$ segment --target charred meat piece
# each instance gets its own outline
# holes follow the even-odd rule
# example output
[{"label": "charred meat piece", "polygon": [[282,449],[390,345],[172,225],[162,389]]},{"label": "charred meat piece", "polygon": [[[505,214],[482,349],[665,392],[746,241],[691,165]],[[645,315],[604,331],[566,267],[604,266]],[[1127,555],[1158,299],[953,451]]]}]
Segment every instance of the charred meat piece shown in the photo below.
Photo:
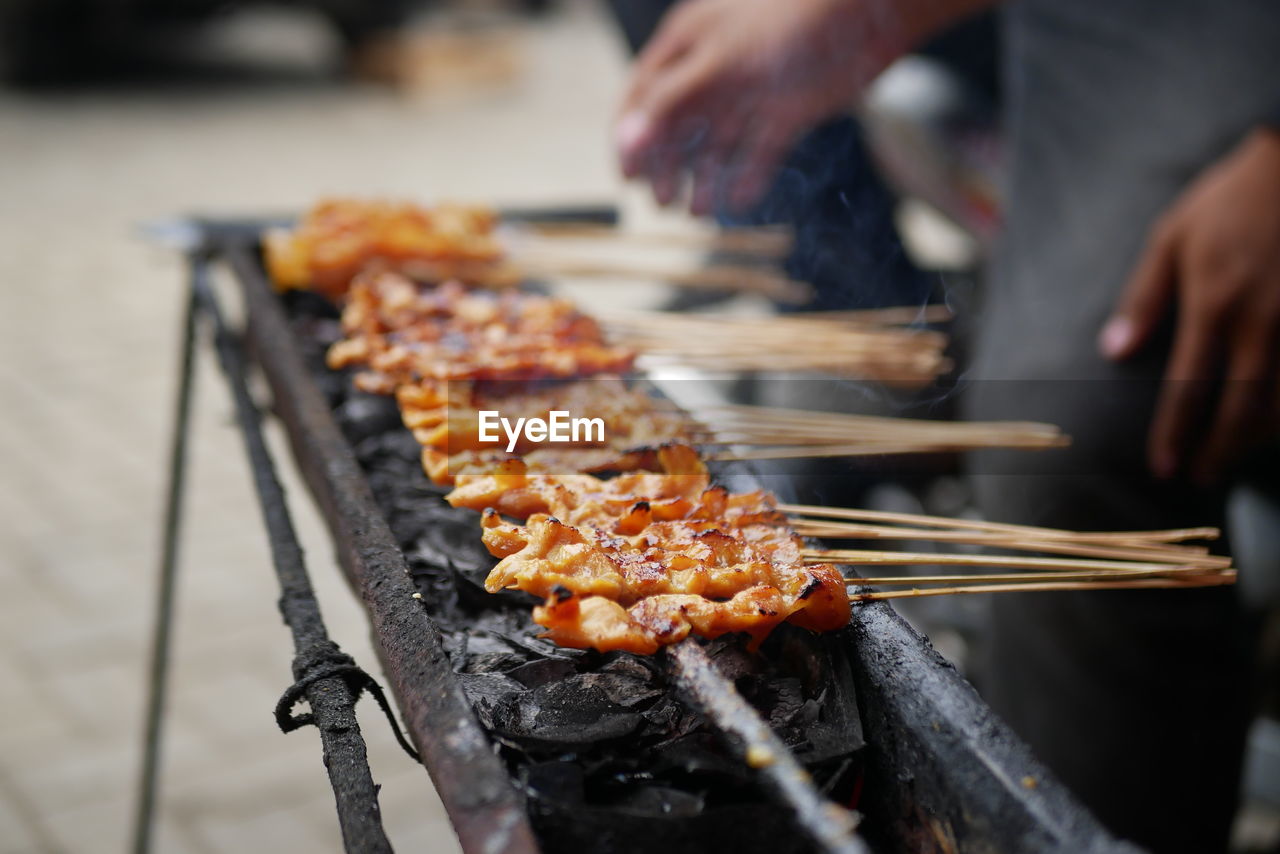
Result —
[{"label": "charred meat piece", "polygon": [[330,368],[361,368],[355,384],[364,391],[392,394],[400,385],[428,380],[531,380],[625,373],[631,369],[636,355],[632,350],[610,346],[597,322],[577,310],[570,301],[514,291],[471,291],[455,281],[427,288],[401,275],[384,273],[362,276],[352,284],[341,318],[345,337],[330,348],[327,359]]},{"label": "charred meat piece", "polygon": [[391,270],[428,284],[456,280],[472,285],[504,287],[516,284],[521,276],[508,261],[495,233],[497,215],[486,207],[445,204],[430,208],[394,202],[333,199],[317,203],[295,228],[268,231],[264,237],[265,262],[272,281],[281,289],[312,289],[334,299],[342,298],[358,274],[373,269]]}]

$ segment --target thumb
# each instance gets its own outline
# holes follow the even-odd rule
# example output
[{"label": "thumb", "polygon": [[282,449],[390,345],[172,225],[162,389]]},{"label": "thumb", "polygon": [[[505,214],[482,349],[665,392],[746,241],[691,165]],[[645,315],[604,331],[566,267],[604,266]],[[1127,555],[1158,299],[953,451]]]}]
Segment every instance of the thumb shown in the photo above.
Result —
[{"label": "thumb", "polygon": [[1139,262],[1124,289],[1118,304],[1099,334],[1098,344],[1101,354],[1109,359],[1119,361],[1134,355],[1149,340],[1167,311],[1175,288],[1177,244],[1169,229],[1165,227],[1158,230],[1148,241]]}]

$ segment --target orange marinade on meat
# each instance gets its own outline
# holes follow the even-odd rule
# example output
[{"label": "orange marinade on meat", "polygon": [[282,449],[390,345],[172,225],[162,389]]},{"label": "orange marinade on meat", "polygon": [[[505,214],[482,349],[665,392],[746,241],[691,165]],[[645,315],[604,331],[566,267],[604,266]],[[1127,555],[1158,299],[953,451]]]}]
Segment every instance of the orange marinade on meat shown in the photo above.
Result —
[{"label": "orange marinade on meat", "polygon": [[[519,418],[549,418],[552,411],[586,415],[602,421],[603,437],[582,436],[579,445],[600,446],[621,450],[653,447],[686,437],[690,422],[682,413],[640,389],[630,388],[620,376],[606,374],[588,379],[534,383],[523,382],[425,381],[400,386],[395,393],[404,422],[423,446],[453,454],[469,450],[493,450],[495,443],[480,440],[480,411],[496,411],[512,421]],[[523,454],[541,446],[520,435],[513,452]],[[508,440],[504,435],[498,444],[504,448]]]},{"label": "orange marinade on meat", "polygon": [[573,648],[593,648],[600,651],[624,650],[640,654],[652,654],[662,646],[679,642],[692,633],[710,639],[731,632],[744,632],[752,638],[751,648],[757,647],[784,618],[818,632],[842,628],[849,620],[848,598],[841,583],[838,602],[815,618],[802,600],[798,609],[775,588],[763,585],[746,588],[724,602],[690,594],[662,594],[648,597],[627,608],[612,600],[597,596],[580,597],[569,593],[554,594],[534,610],[534,620],[548,630],[545,635],[560,645]]},{"label": "orange marinade on meat", "polygon": [[[694,634],[710,638],[733,632],[747,633],[756,645],[784,620],[819,632],[842,627],[850,615],[844,580],[834,566],[804,564],[801,542],[765,491],[736,494],[713,485],[696,450],[688,445],[688,419],[621,380],[634,364],[635,352],[609,345],[599,325],[567,301],[509,290],[498,292],[470,290],[465,285],[500,283],[510,272],[494,235],[494,219],[482,209],[331,202],[316,207],[295,231],[267,238],[269,272],[281,287],[311,287],[345,303],[341,322],[345,336],[327,354],[331,368],[357,368],[356,385],[365,391],[396,395],[403,419],[423,447],[423,466],[436,482],[457,481],[449,503],[483,511],[483,541],[499,561],[485,583],[489,590],[518,589],[544,600],[533,612],[552,640],[565,646],[650,653]],[[520,444],[509,453],[479,442],[478,418],[483,408],[516,418],[546,418],[555,409],[605,421],[606,438],[559,449]],[[592,470],[624,472],[608,479],[592,476]]]},{"label": "orange marinade on meat", "polygon": [[566,520],[577,519],[576,512],[600,512],[605,519],[618,518],[630,512],[637,502],[644,501],[658,520],[684,518],[691,508],[710,486],[710,478],[695,449],[685,445],[673,444],[656,449],[656,461],[661,472],[629,472],[606,480],[587,474],[551,474],[534,472],[521,460],[509,460],[494,471],[481,474],[461,474],[456,479],[456,488],[445,498],[454,507],[465,507],[482,512],[491,508],[503,515],[523,519],[535,513],[550,513]]},{"label": "orange marinade on meat", "polygon": [[[480,474],[501,470],[506,462],[520,456],[528,470],[550,473],[628,471],[655,467],[658,446],[689,437],[689,421],[682,413],[640,389],[630,387],[617,375],[603,375],[591,379],[545,382],[423,381],[402,385],[395,392],[403,420],[421,446],[423,468],[434,483],[452,483],[458,473]],[[509,420],[540,418],[549,419],[553,410],[600,420],[602,431],[549,447],[531,441],[522,433],[509,452],[505,433],[497,441],[481,439],[480,412],[497,412]]]},{"label": "orange marinade on meat", "polygon": [[449,204],[425,207],[404,203],[333,198],[316,204],[293,229],[272,229],[264,237],[264,260],[271,279],[279,289],[310,288],[335,300],[342,297],[358,274],[372,269],[393,270],[425,283],[437,283],[453,279],[475,286],[508,287],[520,281],[519,272],[510,264],[496,234],[497,216],[486,207]]},{"label": "orange marinade on meat", "polygon": [[806,566],[801,559],[801,542],[784,526],[750,526],[763,529],[747,536],[726,523],[706,520],[655,523],[630,536],[566,524],[544,514],[533,515],[523,526],[504,523],[492,510],[484,516],[484,542],[492,554],[502,558],[486,579],[486,590],[519,589],[544,599],[561,591],[580,596],[601,596],[628,607],[655,595],[690,594],[716,601],[728,600],[746,588],[765,587],[778,591],[784,604],[763,617],[774,619],[772,625],[802,611],[806,622],[831,628],[848,620],[849,606],[842,576],[830,565]]},{"label": "orange marinade on meat", "polygon": [[[631,473],[604,480],[588,475],[540,475],[514,464],[509,472],[458,477],[458,487],[446,498],[454,505],[483,510],[484,543],[499,562],[485,583],[488,590],[519,589],[546,600],[534,617],[561,645],[649,652],[694,633],[708,638],[740,630],[758,641],[784,620],[818,631],[840,628],[849,620],[849,604],[842,576],[832,565],[805,566],[800,542],[766,491],[735,494],[711,485],[704,467],[691,447],[669,446],[659,452],[663,473]],[[525,520],[524,525],[504,523],[501,514]]]},{"label": "orange marinade on meat", "polygon": [[627,373],[634,365],[635,351],[608,345],[598,324],[567,301],[513,291],[470,291],[455,281],[428,288],[396,274],[364,275],[352,285],[341,319],[345,337],[330,348],[326,362],[334,369],[356,367],[365,369],[356,379],[357,386],[368,392],[391,394],[402,384],[428,380],[488,380],[509,381],[583,377],[603,373]]}]

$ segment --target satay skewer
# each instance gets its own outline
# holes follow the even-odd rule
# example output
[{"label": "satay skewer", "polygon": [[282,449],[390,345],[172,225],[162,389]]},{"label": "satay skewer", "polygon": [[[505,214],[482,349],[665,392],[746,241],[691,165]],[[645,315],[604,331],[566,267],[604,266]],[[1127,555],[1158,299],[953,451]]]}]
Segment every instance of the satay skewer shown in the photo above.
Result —
[{"label": "satay skewer", "polygon": [[788,256],[794,248],[795,239],[793,229],[778,226],[732,227],[710,231],[706,230],[665,231],[630,229],[617,226],[580,223],[524,223],[507,227],[514,231],[518,240],[525,240],[531,243],[544,242],[552,245],[581,241],[599,245],[661,247],[754,256],[779,260]]},{"label": "satay skewer", "polygon": [[790,515],[910,525],[925,527],[993,531],[1059,539],[1086,539],[1092,541],[1133,541],[1170,543],[1196,539],[1215,540],[1221,535],[1219,529],[1211,527],[1142,531],[1083,532],[1009,523],[852,508],[837,508],[818,505],[779,503],[777,509]]},{"label": "satay skewer", "polygon": [[[972,586],[979,584],[1016,583],[1038,584],[1045,582],[1045,574],[1033,572],[971,575],[957,574],[890,576],[848,578],[849,586],[870,587],[927,584],[960,584]],[[1193,567],[1171,567],[1164,570],[1146,570],[1131,572],[1063,572],[1052,575],[1053,583],[1081,581],[1108,581],[1147,578],[1174,578],[1185,584],[1206,577],[1222,575],[1222,571],[1207,571]]]},{"label": "satay skewer", "polygon": [[713,461],[741,461],[783,459],[808,459],[867,456],[959,452],[982,447],[1056,447],[1051,444],[1023,445],[1016,446],[1001,442],[977,444],[960,442],[908,442],[895,443],[864,442],[846,445],[828,445],[818,444],[799,446],[782,446],[751,448],[739,451],[712,452],[705,457]]},{"label": "satay skewer", "polygon": [[852,592],[849,596],[851,603],[855,603],[948,595],[1007,593],[1082,591],[1130,589],[1190,588],[1229,585],[1235,583],[1236,577],[1233,571],[1219,573],[1190,580],[1147,578],[1089,582],[1052,582],[1017,584],[969,585],[938,588],[913,588],[909,590],[862,592]]},{"label": "satay skewer", "polygon": [[822,425],[837,429],[858,428],[864,430],[880,429],[895,433],[904,426],[935,427],[953,430],[962,427],[975,432],[1000,431],[1038,432],[1060,436],[1061,430],[1055,425],[1042,422],[1016,421],[963,421],[957,422],[933,420],[907,419],[897,417],[798,409],[746,404],[718,404],[690,408],[691,413],[702,418],[728,422],[763,423],[785,425]]},{"label": "satay skewer", "polygon": [[1151,545],[1103,545],[1088,542],[1040,539],[1015,539],[1006,535],[924,529],[878,528],[871,526],[857,526],[853,529],[810,524],[804,520],[791,520],[797,535],[830,539],[882,539],[935,541],[1019,551],[1063,554],[1090,557],[1145,561],[1166,561],[1172,564],[1189,564],[1213,568],[1228,568],[1232,562],[1227,557],[1207,554],[1203,548],[1195,546]]},{"label": "satay skewer", "polygon": [[531,277],[554,277],[642,280],[653,280],[688,288],[756,293],[786,304],[803,304],[813,297],[812,287],[806,283],[788,277],[782,273],[754,266],[723,264],[688,269],[647,267],[616,261],[555,257],[540,254],[519,259],[520,268]]},{"label": "satay skewer", "polygon": [[1156,562],[1123,561],[1086,558],[1062,558],[1009,555],[974,555],[968,554],[846,549],[805,549],[801,551],[803,561],[814,564],[829,563],[864,566],[869,565],[937,565],[1016,568],[1053,572],[1061,570],[1120,571],[1168,571],[1170,566],[1189,565],[1204,571],[1203,565]]}]

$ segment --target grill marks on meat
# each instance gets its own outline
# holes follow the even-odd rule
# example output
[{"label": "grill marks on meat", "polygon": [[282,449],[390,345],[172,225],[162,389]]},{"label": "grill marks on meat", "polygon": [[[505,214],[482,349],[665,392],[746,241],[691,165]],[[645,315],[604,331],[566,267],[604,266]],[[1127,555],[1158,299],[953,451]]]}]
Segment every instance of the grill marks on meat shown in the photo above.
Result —
[{"label": "grill marks on meat", "polygon": [[780,593],[773,587],[755,586],[737,593],[731,600],[719,602],[691,594],[666,594],[649,597],[627,609],[615,601],[599,596],[587,597],[549,598],[545,604],[534,609],[534,620],[548,629],[546,636],[562,646],[603,650],[622,650],[640,654],[652,654],[662,646],[678,642],[692,633],[711,639],[732,632],[744,632],[752,636],[752,646],[756,647],[781,620],[779,616],[786,606]]},{"label": "grill marks on meat", "polygon": [[[502,473],[459,477],[458,487],[446,498],[454,505],[483,510],[483,540],[490,553],[501,559],[485,581],[490,592],[516,588],[546,600],[533,614],[552,639],[564,646],[651,653],[692,633],[711,638],[730,632],[747,632],[757,644],[785,619],[817,631],[841,628],[849,619],[849,604],[842,576],[832,565],[805,566],[801,558],[801,543],[765,491],[737,494],[713,486],[692,448],[670,445],[659,453],[664,473],[630,473],[606,481],[587,475],[541,475],[514,465]],[[504,523],[502,515],[524,520],[524,524]]]},{"label": "grill marks on meat", "polygon": [[391,202],[333,199],[321,201],[292,229],[273,229],[264,235],[265,262],[271,279],[280,289],[309,288],[335,299],[344,296],[356,275],[369,270],[391,270],[428,284],[456,280],[475,286],[509,287],[518,283],[520,275],[509,261],[496,235],[497,217],[489,207],[443,204],[430,208]]},{"label": "grill marks on meat", "polygon": [[484,542],[496,556],[505,555],[488,577],[485,588],[494,593],[507,588],[519,589],[547,599],[534,613],[535,620],[549,629],[548,636],[563,646],[651,652],[661,645],[679,642],[691,632],[710,639],[731,632],[747,632],[757,644],[786,619],[817,631],[840,628],[849,620],[849,605],[842,576],[830,565],[804,566],[799,560],[799,544],[783,530],[751,543],[710,522],[657,523],[629,538],[586,527],[573,527],[544,514],[533,515],[524,526],[503,523],[494,511],[485,516]]},{"label": "grill marks on meat", "polygon": [[626,373],[634,365],[635,351],[608,345],[598,324],[567,301],[515,291],[472,291],[455,281],[428,289],[401,275],[386,273],[360,277],[352,286],[341,318],[345,339],[331,346],[327,359],[330,368],[362,368],[355,385],[367,392],[391,394],[401,385],[422,381],[567,379],[604,373]]},{"label": "grill marks on meat", "polygon": [[[350,287],[341,320],[345,337],[328,350],[329,368],[359,368],[354,384],[365,392],[395,394],[403,420],[421,446],[423,468],[435,483],[456,483],[448,503],[483,512],[483,543],[500,561],[485,581],[488,592],[516,589],[544,600],[533,613],[550,638],[562,646],[649,653],[694,634],[709,638],[735,632],[748,633],[755,647],[784,620],[818,631],[844,627],[851,613],[842,575],[831,565],[805,566],[799,539],[766,491],[735,494],[713,485],[697,450],[688,445],[688,420],[647,395],[628,388],[619,375],[632,368],[635,352],[608,345],[598,324],[567,301],[523,293],[471,291],[455,281],[429,289],[400,274],[361,274]],[[479,411],[493,409],[509,420],[549,417],[552,410],[605,421],[605,438],[550,448],[526,441],[508,452],[479,441]],[[594,476],[595,471],[623,472],[607,479]]]},{"label": "grill marks on meat", "polygon": [[460,474],[456,479],[456,487],[446,498],[454,507],[465,507],[482,512],[491,508],[505,516],[524,519],[536,513],[547,513],[574,524],[587,522],[593,513],[602,524],[634,512],[638,503],[644,503],[654,519],[661,521],[685,518],[695,504],[710,487],[710,478],[695,449],[685,445],[671,444],[654,451],[657,472],[646,471],[628,472],[606,480],[587,474],[550,474],[533,471],[523,459],[507,460],[489,472],[477,474]]},{"label": "grill marks on meat", "polygon": [[[654,467],[658,445],[690,439],[688,418],[641,390],[629,388],[620,375],[631,369],[636,354],[632,350],[609,346],[599,325],[567,301],[513,291],[472,291],[453,281],[430,289],[400,275],[381,273],[361,276],[350,288],[342,315],[344,338],[330,347],[326,361],[332,369],[356,368],[355,386],[372,394],[395,394],[405,423],[422,446],[422,468],[435,483],[452,484],[456,475],[498,471],[518,455],[529,471],[568,472],[632,471]],[[579,443],[538,446],[524,438],[508,453],[504,436],[496,446],[480,441],[479,411],[495,410],[511,421],[522,417],[548,419],[553,410],[603,421],[604,441],[580,439]]]},{"label": "grill marks on meat", "polygon": [[[435,483],[451,483],[459,472],[483,473],[518,454],[530,470],[552,472],[626,471],[655,467],[656,446],[688,438],[688,421],[682,414],[639,389],[629,388],[620,376],[604,375],[590,379],[545,383],[427,380],[400,386],[395,393],[404,422],[422,446],[423,468]],[[497,444],[481,441],[480,411],[498,411],[507,419],[529,418],[550,419],[550,412],[584,413],[603,422],[603,438],[582,436],[578,443],[547,448],[529,441],[522,433],[512,452],[506,452],[507,438],[504,434]]]}]

